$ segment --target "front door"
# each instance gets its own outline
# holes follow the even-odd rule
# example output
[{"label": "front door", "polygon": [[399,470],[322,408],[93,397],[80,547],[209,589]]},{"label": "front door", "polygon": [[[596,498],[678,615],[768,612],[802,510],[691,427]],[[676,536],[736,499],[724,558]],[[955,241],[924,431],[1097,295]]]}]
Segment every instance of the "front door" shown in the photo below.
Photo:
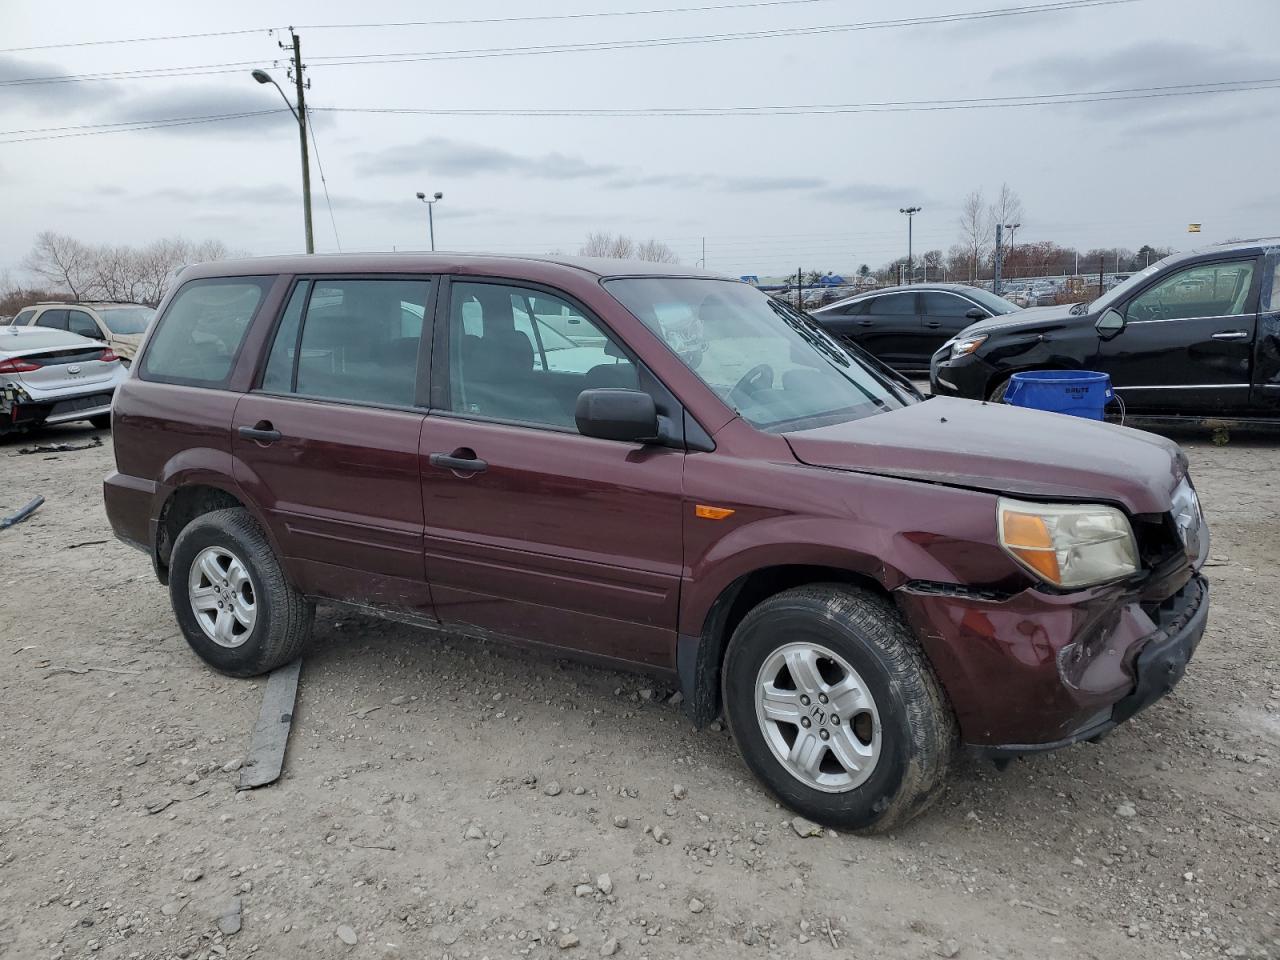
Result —
[{"label": "front door", "polygon": [[1248,408],[1252,368],[1253,345],[1256,333],[1258,271],[1256,257],[1203,262],[1163,275],[1119,308],[1126,320],[1122,330],[1108,339],[1099,338],[1094,368],[1109,373],[1116,390],[1128,409],[1213,414],[1239,412]]},{"label": "front door", "polygon": [[[920,294],[921,306],[921,320],[917,344],[914,350],[917,361],[927,367],[933,354],[946,342],[977,320],[967,315],[978,307],[975,303],[955,294],[944,291],[925,291]],[[990,314],[983,310],[984,318]]]},{"label": "front door", "polygon": [[441,622],[663,668],[673,667],[682,559],[681,508],[684,453],[675,449],[586,438],[575,431],[573,413],[577,395],[586,388],[641,386],[641,371],[599,321],[555,292],[503,282],[453,281],[440,320],[431,415],[425,420],[420,447],[427,575]]},{"label": "front door", "polygon": [[431,621],[433,614],[422,562],[423,517],[418,468],[418,446],[425,414],[425,375],[419,384],[418,369],[426,370],[429,344],[423,339],[424,317],[430,315],[433,283],[427,277],[362,279],[329,278],[297,281],[282,317],[258,388],[238,401],[232,431],[237,480],[265,512],[278,546],[308,592]]},{"label": "front door", "polygon": [[[874,298],[865,316],[857,318],[860,324],[855,331],[855,342],[886,363],[898,368],[911,367],[920,334],[920,318],[916,291],[879,295]],[[923,365],[927,367],[927,358]]]}]

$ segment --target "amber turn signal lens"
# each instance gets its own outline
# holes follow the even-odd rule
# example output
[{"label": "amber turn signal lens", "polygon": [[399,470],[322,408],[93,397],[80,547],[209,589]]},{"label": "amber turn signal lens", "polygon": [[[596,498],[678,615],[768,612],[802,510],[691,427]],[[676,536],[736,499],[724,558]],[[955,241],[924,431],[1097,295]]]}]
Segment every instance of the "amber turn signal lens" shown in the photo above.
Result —
[{"label": "amber turn signal lens", "polygon": [[727,518],[736,512],[732,509],[701,504],[695,505],[695,515],[700,518],[715,520],[722,520]]},{"label": "amber turn signal lens", "polygon": [[1021,561],[1050,582],[1061,583],[1061,573],[1052,536],[1044,519],[1040,516],[1004,509],[1001,515],[1001,527],[1005,547]]}]

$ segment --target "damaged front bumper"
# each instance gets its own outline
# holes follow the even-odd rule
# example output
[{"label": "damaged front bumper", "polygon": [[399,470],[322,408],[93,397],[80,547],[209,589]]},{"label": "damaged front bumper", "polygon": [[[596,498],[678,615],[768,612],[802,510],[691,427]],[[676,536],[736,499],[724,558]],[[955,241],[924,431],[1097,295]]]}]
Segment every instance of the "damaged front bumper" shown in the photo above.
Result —
[{"label": "damaged front bumper", "polygon": [[1048,594],[1032,589],[1007,598],[992,598],[912,584],[898,591],[899,605],[924,647],[956,711],[964,745],[979,754],[997,758],[1055,749],[1100,737],[1168,693],[1179,680],[1204,633],[1208,614],[1208,584],[1202,576],[1183,566],[1181,584],[1149,583],[1142,590],[1113,585],[1067,594]]}]

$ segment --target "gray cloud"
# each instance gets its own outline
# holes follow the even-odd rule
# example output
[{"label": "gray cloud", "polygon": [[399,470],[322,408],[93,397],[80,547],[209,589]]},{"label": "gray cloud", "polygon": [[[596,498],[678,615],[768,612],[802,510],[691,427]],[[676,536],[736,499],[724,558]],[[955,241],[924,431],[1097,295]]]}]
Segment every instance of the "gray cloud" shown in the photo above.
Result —
[{"label": "gray cloud", "polygon": [[913,204],[923,203],[924,199],[918,191],[910,188],[874,184],[852,183],[853,184],[835,185],[818,190],[814,194],[817,198],[831,202],[873,206],[883,206],[909,202]]},{"label": "gray cloud", "polygon": [[[16,109],[27,108],[44,109],[55,108],[72,110],[101,103],[120,96],[120,85],[110,81],[64,82],[9,85],[0,86],[0,109]],[[29,60],[10,55],[0,54],[0,81],[20,80],[29,78],[62,76],[77,73],[75,69],[51,62]]]},{"label": "gray cloud", "polygon": [[[123,98],[114,103],[104,121],[109,122],[124,122],[217,116],[275,110],[279,112],[262,116],[158,128],[155,132],[179,136],[212,136],[221,137],[261,133],[273,129],[296,129],[295,121],[274,89],[264,89],[251,81],[246,75],[244,83],[236,86],[182,86],[161,90],[150,89],[144,93]],[[312,114],[311,121],[316,126],[333,122],[328,114]]]},{"label": "gray cloud", "polygon": [[619,172],[620,168],[615,165],[589,163],[581,158],[556,152],[539,155],[521,155],[501,148],[438,137],[429,137],[414,144],[405,144],[359,155],[356,172],[363,175],[380,175],[419,172],[460,177],[479,175],[505,174],[551,180],[571,180],[607,176]]}]

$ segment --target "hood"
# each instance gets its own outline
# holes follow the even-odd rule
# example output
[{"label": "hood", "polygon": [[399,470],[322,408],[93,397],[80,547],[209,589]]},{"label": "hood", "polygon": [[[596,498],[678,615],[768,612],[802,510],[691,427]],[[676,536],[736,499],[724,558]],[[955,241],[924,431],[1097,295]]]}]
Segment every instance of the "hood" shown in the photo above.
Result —
[{"label": "hood", "polygon": [[1041,307],[1031,307],[977,322],[965,328],[957,337],[996,332],[1011,331],[1022,329],[1044,329],[1079,320],[1080,316],[1072,314],[1081,304],[1066,304]]},{"label": "hood", "polygon": [[796,458],[805,464],[959,486],[1021,497],[1116,502],[1133,514],[1162,513],[1171,509],[1172,493],[1186,471],[1185,459],[1175,443],[1150,433],[1065,415],[948,397],[937,397],[919,404],[841,424],[784,434]]}]

